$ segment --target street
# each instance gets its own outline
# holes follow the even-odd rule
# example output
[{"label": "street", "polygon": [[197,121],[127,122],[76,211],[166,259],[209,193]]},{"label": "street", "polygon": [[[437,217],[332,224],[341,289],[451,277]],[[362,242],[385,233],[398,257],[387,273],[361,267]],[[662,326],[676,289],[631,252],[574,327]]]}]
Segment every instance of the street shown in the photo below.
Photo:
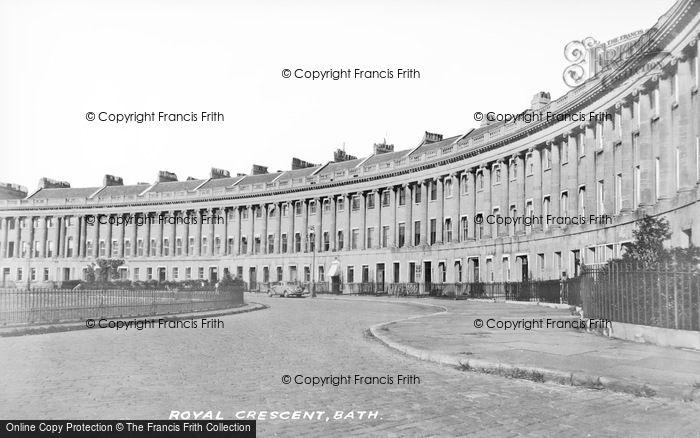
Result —
[{"label": "street", "polygon": [[[395,300],[394,304],[370,300],[289,299],[247,294],[246,300],[267,304],[269,309],[222,317],[219,328],[146,328],[142,330],[97,329],[0,339],[0,415],[6,419],[167,419],[172,411],[220,411],[225,420],[253,412],[324,411],[324,415],[312,419],[258,420],[258,436],[511,436],[519,434],[538,436],[698,436],[700,428],[700,408],[698,404],[641,398],[624,394],[515,379],[463,371],[421,361],[395,352],[367,335],[367,328],[374,324],[435,312],[437,308]],[[350,411],[354,419],[335,419],[338,410],[345,418]]]}]

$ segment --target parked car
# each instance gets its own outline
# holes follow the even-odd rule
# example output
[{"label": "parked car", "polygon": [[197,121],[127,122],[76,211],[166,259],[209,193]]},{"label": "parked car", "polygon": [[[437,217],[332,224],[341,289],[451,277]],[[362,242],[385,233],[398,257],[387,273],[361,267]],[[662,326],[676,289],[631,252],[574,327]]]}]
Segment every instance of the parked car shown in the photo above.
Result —
[{"label": "parked car", "polygon": [[301,297],[304,295],[305,289],[304,285],[299,283],[293,282],[278,282],[273,284],[272,284],[268,292],[268,296],[272,297],[276,295],[284,297]]}]

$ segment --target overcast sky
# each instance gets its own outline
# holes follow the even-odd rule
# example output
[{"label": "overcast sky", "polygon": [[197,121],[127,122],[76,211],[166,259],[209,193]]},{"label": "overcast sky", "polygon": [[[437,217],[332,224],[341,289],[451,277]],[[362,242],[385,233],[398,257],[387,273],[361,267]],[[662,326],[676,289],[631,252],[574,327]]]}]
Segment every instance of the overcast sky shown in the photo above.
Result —
[{"label": "overcast sky", "polygon": [[[415,148],[426,130],[448,136],[463,133],[479,124],[473,120],[474,111],[519,112],[528,107],[533,94],[541,90],[558,97],[568,90],[561,77],[567,63],[562,52],[567,42],[590,36],[602,41],[653,25],[672,5],[672,0],[474,1],[383,0],[323,1],[108,1],[0,0],[0,181],[22,184],[33,190],[42,176],[69,181],[73,187],[101,185],[103,174],[122,176],[126,184],[155,181],[158,169],[175,172],[180,179],[207,177],[211,166],[249,174],[252,164],[268,165],[271,170],[290,168],[292,156],[320,164],[331,160],[333,150],[345,144],[348,154],[369,156],[373,144],[385,138],[399,149]],[[281,77],[283,69],[359,69],[374,70],[414,68],[420,71],[420,79],[410,79],[315,81]],[[213,111],[224,114],[224,122],[118,124],[85,120],[89,111],[112,113],[154,112],[183,113]]]}]

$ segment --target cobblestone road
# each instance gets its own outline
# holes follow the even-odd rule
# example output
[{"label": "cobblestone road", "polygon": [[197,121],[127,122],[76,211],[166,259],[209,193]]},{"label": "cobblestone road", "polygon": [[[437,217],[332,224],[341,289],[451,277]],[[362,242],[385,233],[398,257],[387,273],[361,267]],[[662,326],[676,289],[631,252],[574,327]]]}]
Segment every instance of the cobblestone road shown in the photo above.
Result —
[{"label": "cobblestone road", "polygon": [[[356,301],[269,298],[254,296],[248,299],[270,305],[269,309],[223,318],[224,329],[155,329],[120,331],[100,329],[0,339],[0,417],[11,419],[166,419],[171,410],[221,411],[224,418],[232,418],[237,411],[310,410],[333,414],[337,411],[378,411],[378,419],[332,420],[258,421],[259,436],[511,436],[521,434],[532,436],[700,436],[700,409],[698,405],[640,398],[608,392],[529,382],[454,370],[403,356],[367,337],[365,329],[372,324],[435,311],[417,305]],[[283,375],[306,376],[350,375],[375,376],[410,374],[420,377],[420,385],[350,385],[316,387],[282,383]]]}]

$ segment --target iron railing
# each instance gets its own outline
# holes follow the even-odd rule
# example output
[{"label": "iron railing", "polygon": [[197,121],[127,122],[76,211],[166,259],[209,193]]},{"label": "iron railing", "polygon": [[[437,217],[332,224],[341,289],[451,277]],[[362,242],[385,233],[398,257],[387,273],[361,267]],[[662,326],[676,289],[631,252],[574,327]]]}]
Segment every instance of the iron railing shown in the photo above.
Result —
[{"label": "iron railing", "polygon": [[585,318],[604,319],[619,322],[685,330],[700,330],[700,273],[691,266],[669,265],[642,266],[619,263],[611,263],[605,266],[593,268],[584,268],[581,278],[581,296]]},{"label": "iron railing", "polygon": [[0,289],[0,326],[6,326],[28,324],[42,324],[82,320],[86,319],[117,318],[184,313],[222,309],[244,304],[242,291],[190,290],[125,290],[121,289],[101,290],[37,289],[26,290],[16,289]]}]

